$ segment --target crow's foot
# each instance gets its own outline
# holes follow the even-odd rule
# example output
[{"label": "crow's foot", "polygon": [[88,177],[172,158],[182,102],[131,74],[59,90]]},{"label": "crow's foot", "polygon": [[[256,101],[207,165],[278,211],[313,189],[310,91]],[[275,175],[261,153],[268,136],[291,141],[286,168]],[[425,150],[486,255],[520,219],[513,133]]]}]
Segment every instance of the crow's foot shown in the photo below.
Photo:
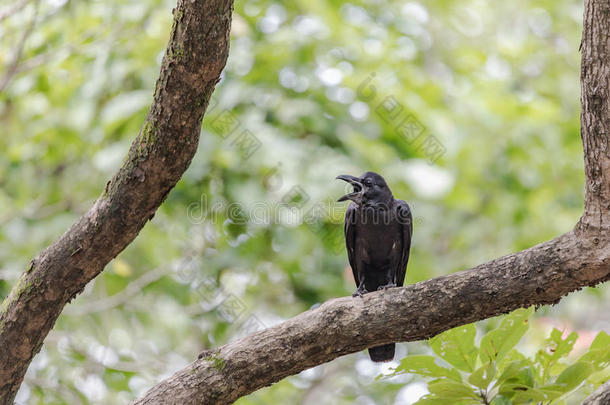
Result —
[{"label": "crow's foot", "polygon": [[352,297],[361,297],[368,292],[365,288],[358,288],[352,295]]},{"label": "crow's foot", "polygon": [[388,284],[378,287],[378,291],[396,287],[396,284],[394,283],[388,283]]}]

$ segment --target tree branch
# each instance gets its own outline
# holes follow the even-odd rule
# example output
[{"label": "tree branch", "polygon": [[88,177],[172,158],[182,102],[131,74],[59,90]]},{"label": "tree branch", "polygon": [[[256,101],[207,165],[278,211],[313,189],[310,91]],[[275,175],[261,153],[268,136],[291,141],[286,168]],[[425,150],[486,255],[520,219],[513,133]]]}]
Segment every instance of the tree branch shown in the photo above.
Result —
[{"label": "tree branch", "polygon": [[581,45],[581,102],[582,106],[581,115],[581,134],[584,152],[586,181],[585,188],[585,213],[579,224],[580,229],[594,228],[609,229],[610,225],[610,153],[610,44],[606,38],[610,30],[610,3],[605,0],[586,0],[583,21],[583,35]]},{"label": "tree branch", "polygon": [[5,74],[0,79],[0,94],[4,91],[17,71],[28,39],[35,28],[38,16],[39,6],[39,0],[36,0],[34,6],[33,16],[24,31],[13,53],[13,57],[11,63],[6,68]]},{"label": "tree branch", "polygon": [[394,342],[426,339],[453,327],[499,315],[521,307],[556,303],[569,292],[610,279],[610,240],[606,239],[598,248],[570,232],[550,241],[518,253],[502,257],[468,270],[400,288],[367,294],[362,298],[347,297],[331,300],[316,309],[305,312],[281,324],[230,343],[212,351],[154,387],[134,404],[193,404],[202,403],[229,404],[244,395],[306,369],[369,347]]},{"label": "tree branch", "polygon": [[102,271],[105,265],[128,245],[150,219],[189,165],[197,148],[202,118],[212,93],[228,57],[230,24],[233,4],[231,0],[179,0],[174,13],[174,22],[149,113],[139,134],[131,146],[125,163],[108,183],[104,192],[87,213],[55,242],[32,261],[0,308],[0,404],[10,404],[22,381],[28,366],[65,305],[83,289],[85,285]]}]

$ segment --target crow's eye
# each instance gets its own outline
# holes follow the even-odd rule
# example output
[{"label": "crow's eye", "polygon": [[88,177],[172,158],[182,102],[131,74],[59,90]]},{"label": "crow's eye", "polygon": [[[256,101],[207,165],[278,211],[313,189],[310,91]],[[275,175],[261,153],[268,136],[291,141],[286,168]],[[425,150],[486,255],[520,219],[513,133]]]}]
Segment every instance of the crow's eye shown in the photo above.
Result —
[{"label": "crow's eye", "polygon": [[365,186],[370,187],[373,185],[371,181],[369,180],[365,180],[364,182]]}]

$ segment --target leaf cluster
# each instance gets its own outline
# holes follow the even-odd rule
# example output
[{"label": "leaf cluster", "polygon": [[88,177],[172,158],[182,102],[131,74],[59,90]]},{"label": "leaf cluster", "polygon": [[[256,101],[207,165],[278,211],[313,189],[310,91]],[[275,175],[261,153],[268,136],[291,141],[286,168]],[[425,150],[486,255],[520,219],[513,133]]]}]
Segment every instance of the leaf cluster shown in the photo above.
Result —
[{"label": "leaf cluster", "polygon": [[610,363],[610,334],[600,331],[586,352],[570,362],[570,356],[578,336],[575,331],[566,336],[555,328],[533,357],[526,356],[515,347],[529,328],[529,319],[533,312],[533,308],[517,310],[503,318],[498,327],[485,334],[476,345],[477,330],[474,324],[465,325],[447,331],[429,340],[434,355],[415,355],[404,357],[394,374],[412,373],[427,379],[429,393],[417,401],[417,405],[455,404],[464,405],[484,404],[497,405],[520,404],[565,404],[567,396],[584,386],[585,382],[599,383],[608,378],[608,367]]}]

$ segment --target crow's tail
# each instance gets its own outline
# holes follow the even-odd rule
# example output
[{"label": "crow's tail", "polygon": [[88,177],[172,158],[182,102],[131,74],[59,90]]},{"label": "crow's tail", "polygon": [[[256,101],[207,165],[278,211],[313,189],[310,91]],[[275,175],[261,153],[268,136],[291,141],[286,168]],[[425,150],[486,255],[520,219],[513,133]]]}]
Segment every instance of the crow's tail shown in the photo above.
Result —
[{"label": "crow's tail", "polygon": [[369,355],[371,360],[375,362],[388,362],[393,360],[395,352],[395,343],[374,347],[368,349]]}]

